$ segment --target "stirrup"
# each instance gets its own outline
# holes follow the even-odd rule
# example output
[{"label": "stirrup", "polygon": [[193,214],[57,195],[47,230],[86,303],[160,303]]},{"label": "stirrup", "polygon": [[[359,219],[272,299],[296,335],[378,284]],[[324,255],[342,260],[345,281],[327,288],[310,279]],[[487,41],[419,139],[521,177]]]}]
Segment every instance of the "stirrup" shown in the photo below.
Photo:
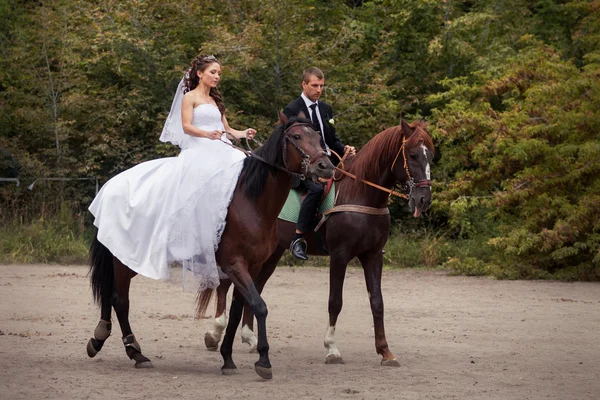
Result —
[{"label": "stirrup", "polygon": [[[298,259],[304,260],[308,260],[308,256],[306,254],[307,248],[307,244],[306,240],[302,237],[295,239],[290,245],[289,249],[293,256]],[[300,249],[296,249],[296,248],[299,244],[301,247]]]}]

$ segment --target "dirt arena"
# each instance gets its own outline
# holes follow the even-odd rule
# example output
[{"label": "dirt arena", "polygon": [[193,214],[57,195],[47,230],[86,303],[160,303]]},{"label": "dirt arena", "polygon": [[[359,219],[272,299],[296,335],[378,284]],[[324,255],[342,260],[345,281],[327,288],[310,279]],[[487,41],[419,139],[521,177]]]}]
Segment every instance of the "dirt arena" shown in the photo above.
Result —
[{"label": "dirt arena", "polygon": [[117,322],[102,351],[93,360],[86,356],[86,345],[99,319],[99,309],[92,303],[86,266],[4,265],[0,267],[0,398],[5,399],[304,399],[600,399],[600,285],[591,283],[563,283],[539,281],[497,281],[486,278],[453,277],[437,272],[411,271],[384,271],[383,285],[388,343],[401,362],[401,368],[382,367],[375,351],[371,316],[361,269],[348,270],[343,307],[335,336],[346,365],[324,365],[323,335],[327,324],[328,270],[308,268],[280,268],[264,290],[269,312],[267,323],[274,379],[263,382],[252,368],[258,356],[247,352],[247,346],[236,337],[233,356],[241,373],[232,377],[220,374],[221,354],[204,349],[203,337],[213,320],[193,320],[194,295],[175,285],[137,277],[132,284],[130,321],[144,352],[153,362],[154,369],[135,369],[123,350]]}]

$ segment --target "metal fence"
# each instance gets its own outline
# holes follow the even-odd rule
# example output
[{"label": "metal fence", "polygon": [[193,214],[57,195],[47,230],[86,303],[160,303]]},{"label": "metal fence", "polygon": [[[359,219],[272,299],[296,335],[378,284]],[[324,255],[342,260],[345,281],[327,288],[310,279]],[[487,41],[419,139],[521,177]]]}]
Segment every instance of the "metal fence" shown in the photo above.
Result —
[{"label": "metal fence", "polygon": [[[38,182],[47,181],[84,181],[88,180],[95,183],[95,192],[97,195],[99,188],[99,181],[97,177],[85,177],[77,178],[55,177],[47,177],[43,178],[37,178],[30,184],[26,187],[30,190],[33,190],[35,186]],[[0,177],[0,182],[15,182],[16,186],[20,188],[21,182],[18,178],[4,178]]]},{"label": "metal fence", "polygon": [[4,178],[0,177],[0,182],[15,182],[17,187],[21,186],[20,185],[20,180],[17,178]]}]

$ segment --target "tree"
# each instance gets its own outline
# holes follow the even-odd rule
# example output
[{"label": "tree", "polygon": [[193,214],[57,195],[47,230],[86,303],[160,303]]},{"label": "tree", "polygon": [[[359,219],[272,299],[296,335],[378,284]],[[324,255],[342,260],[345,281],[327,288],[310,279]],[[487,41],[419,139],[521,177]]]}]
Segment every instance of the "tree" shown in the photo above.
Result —
[{"label": "tree", "polygon": [[[599,277],[600,273],[599,211],[600,189],[600,162],[596,156],[600,148],[597,132],[600,127],[600,116],[597,112],[600,101],[600,89],[597,84],[598,64],[590,64],[582,71],[571,62],[560,59],[560,54],[528,35],[521,42],[523,48],[496,78],[481,74],[479,83],[467,84],[461,79],[445,81],[449,88],[446,93],[434,96],[432,101],[440,101],[441,96],[449,103],[444,109],[435,111],[440,142],[446,157],[447,187],[440,196],[444,208],[449,214],[455,202],[471,197],[478,199],[469,203],[471,210],[484,207],[487,222],[498,226],[499,234],[488,241],[497,251],[487,262],[514,268],[526,276],[530,267],[552,272],[565,267],[578,268],[581,277]],[[464,212],[455,217],[469,219],[469,214]],[[454,221],[454,227],[464,226],[464,221]]]}]

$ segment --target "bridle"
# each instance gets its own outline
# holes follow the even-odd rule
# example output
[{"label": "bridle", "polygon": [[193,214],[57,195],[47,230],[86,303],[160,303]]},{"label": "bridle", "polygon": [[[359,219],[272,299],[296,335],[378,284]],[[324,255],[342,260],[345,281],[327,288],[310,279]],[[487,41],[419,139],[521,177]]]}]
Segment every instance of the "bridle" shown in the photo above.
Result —
[{"label": "bridle", "polygon": [[[403,165],[407,178],[404,191],[408,191],[408,195],[387,188],[366,180],[357,178],[356,176],[338,167],[335,167],[336,170],[351,178],[388,193],[389,194],[388,201],[392,195],[394,195],[408,200],[414,188],[419,187],[431,187],[431,180],[421,180],[415,183],[410,173],[405,152],[406,142],[406,136],[403,134],[402,144],[394,160],[390,169],[393,176],[398,179],[394,173],[395,164],[401,153],[403,158]],[[350,204],[343,204],[341,205],[336,205],[323,213],[323,215],[315,230],[316,232],[326,220],[330,214],[341,212],[352,212],[373,215],[389,215],[389,207],[375,208],[367,206]],[[334,150],[329,150],[340,159],[340,163],[343,168],[343,162],[349,154],[347,150],[342,158]],[[335,203],[338,202],[336,197]]]},{"label": "bridle", "polygon": [[[312,155],[308,154],[301,148],[289,137],[288,133],[293,127],[300,126],[305,126],[313,129],[311,125],[307,123],[303,122],[294,122],[285,130],[283,134],[285,139],[283,157],[284,165],[288,173],[304,181],[309,172],[309,167],[323,156],[327,156],[327,153],[323,150]],[[287,163],[287,146],[288,142],[299,152],[302,158],[301,165],[301,169],[302,173],[298,174],[289,170]]]},{"label": "bridle", "polygon": [[[284,167],[274,164],[273,164],[256,154],[250,145],[249,140],[246,141],[246,146],[248,151],[233,145],[229,145],[243,152],[248,156],[256,159],[270,166],[285,172],[301,180],[305,180],[307,175],[309,174],[309,169],[311,165],[324,156],[328,154],[323,150],[312,155],[307,153],[292,140],[288,134],[292,128],[300,126],[306,126],[312,129],[312,125],[302,122],[294,122],[283,131],[284,140],[283,159]],[[291,171],[288,166],[287,153],[287,149],[288,141],[300,154],[302,159],[301,164],[301,173]],[[252,140],[261,146],[263,144],[254,138]]]},{"label": "bridle", "polygon": [[[407,176],[407,180],[404,188],[408,195],[399,192],[392,189],[389,189],[366,180],[357,178],[356,175],[350,173],[336,166],[335,169],[343,174],[368,185],[389,193],[390,197],[392,195],[406,199],[411,195],[414,188],[419,187],[432,187],[432,181],[426,179],[415,182],[410,173],[405,152],[406,137],[403,136],[402,144],[394,160],[390,169],[390,170],[394,176],[394,168],[398,158],[402,153],[403,161],[403,166]],[[330,149],[340,160],[340,163],[343,167],[343,162],[346,158],[348,154],[347,150],[343,157],[341,157],[336,153]]]},{"label": "bridle", "polygon": [[391,169],[392,175],[394,172],[394,168],[397,160],[401,152],[403,159],[403,165],[405,172],[407,176],[407,180],[405,186],[405,191],[408,191],[408,197],[412,194],[413,189],[417,187],[432,187],[432,181],[427,179],[421,180],[417,182],[414,181],[414,178],[412,178],[408,167],[407,159],[405,153],[406,136],[403,136],[402,144],[392,164]]}]

